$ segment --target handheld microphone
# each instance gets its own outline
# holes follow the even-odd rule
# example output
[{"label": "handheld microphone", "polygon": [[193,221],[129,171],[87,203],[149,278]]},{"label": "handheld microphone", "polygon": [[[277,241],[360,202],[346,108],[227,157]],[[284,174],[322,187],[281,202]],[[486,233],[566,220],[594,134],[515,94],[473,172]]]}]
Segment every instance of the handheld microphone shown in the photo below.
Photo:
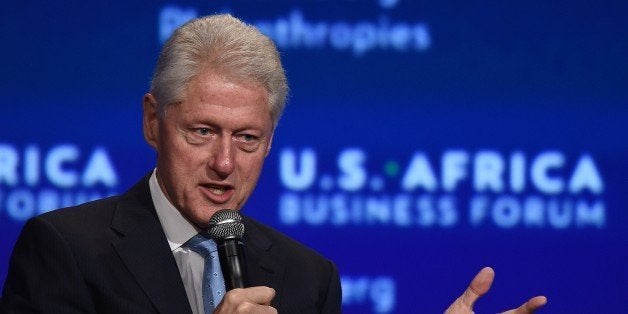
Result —
[{"label": "handheld microphone", "polygon": [[244,231],[244,225],[242,222],[242,218],[238,211],[227,209],[222,209],[213,214],[209,222],[209,226],[207,231],[217,244],[219,259],[227,291],[237,288],[243,288],[248,287],[248,277],[246,273],[244,253],[242,238]]}]

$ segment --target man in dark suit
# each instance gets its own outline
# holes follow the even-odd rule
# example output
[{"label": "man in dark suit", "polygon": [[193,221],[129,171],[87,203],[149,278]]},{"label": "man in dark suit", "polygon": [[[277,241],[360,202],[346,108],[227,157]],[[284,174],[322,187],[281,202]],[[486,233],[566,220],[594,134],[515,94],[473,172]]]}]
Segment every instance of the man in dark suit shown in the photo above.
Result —
[{"label": "man in dark suit", "polygon": [[[125,194],[44,214],[27,221],[14,248],[0,306],[0,311],[10,313],[275,313],[340,313],[341,296],[339,276],[334,264],[306,247],[248,217],[244,218],[245,234],[243,239],[250,287],[226,292],[219,285],[209,287],[211,302],[205,293],[206,258],[195,252],[191,242],[208,227],[210,218],[216,211],[226,208],[240,210],[253,191],[270,148],[274,131],[285,104],[287,89],[286,78],[274,43],[257,30],[228,15],[217,15],[191,21],[177,30],[164,46],[155,69],[150,92],[143,99],[143,128],[145,139],[157,151],[157,166]],[[488,290],[495,274],[487,267],[479,273],[462,296],[447,309],[447,313],[471,313],[474,302]],[[530,313],[547,302],[543,296],[529,300],[511,313]],[[219,278],[221,271],[218,266],[208,274]]]},{"label": "man in dark suit", "polygon": [[[4,299],[8,313],[156,313],[192,313],[178,269],[153,206],[146,177],[124,195],[50,213],[34,218],[27,223],[15,248],[10,272],[5,286]],[[251,219],[245,218],[246,231],[244,239],[250,285],[272,287],[277,293],[271,305],[283,313],[339,313],[340,293],[336,270],[332,264],[309,250]]]},{"label": "man in dark suit", "polygon": [[46,312],[51,313],[208,313],[212,312],[289,313],[340,313],[341,295],[339,277],[335,266],[323,257],[274,230],[246,217],[244,242],[250,287],[223,292],[218,288],[216,303],[204,303],[202,280],[206,260],[192,250],[187,242],[208,227],[209,219],[216,211],[226,208],[239,210],[253,191],[270,148],[274,130],[285,105],[287,82],[277,51],[272,41],[255,29],[228,15],[217,15],[191,21],[177,30],[165,45],[158,60],[150,91],[143,99],[143,127],[145,139],[157,152],[157,168],[122,195],[48,213],[27,222],[15,246],[3,292],[2,310],[12,313]]}]

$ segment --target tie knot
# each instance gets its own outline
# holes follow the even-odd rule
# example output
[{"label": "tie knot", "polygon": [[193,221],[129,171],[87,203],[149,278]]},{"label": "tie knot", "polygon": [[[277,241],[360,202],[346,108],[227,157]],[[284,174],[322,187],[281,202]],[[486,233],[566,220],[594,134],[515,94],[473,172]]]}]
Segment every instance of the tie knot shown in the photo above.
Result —
[{"label": "tie knot", "polygon": [[211,252],[217,251],[217,246],[215,242],[207,235],[202,233],[199,233],[186,242],[185,246],[189,247],[191,250],[199,254],[204,258],[207,258]]}]

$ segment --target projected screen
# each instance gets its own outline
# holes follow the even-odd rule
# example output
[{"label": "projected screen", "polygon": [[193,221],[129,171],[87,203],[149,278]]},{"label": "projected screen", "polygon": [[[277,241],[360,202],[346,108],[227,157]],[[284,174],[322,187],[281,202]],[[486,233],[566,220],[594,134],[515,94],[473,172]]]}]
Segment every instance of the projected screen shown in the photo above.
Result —
[{"label": "projected screen", "polygon": [[160,47],[176,27],[194,17],[226,11],[260,28],[278,44],[290,84],[290,98],[257,188],[243,211],[322,253],[336,263],[341,274],[344,313],[442,313],[483,266],[493,266],[497,275],[492,290],[475,306],[476,313],[501,311],[518,306],[533,295],[548,295],[547,313],[612,313],[624,310],[628,288],[628,143],[628,56],[626,6],[607,3],[508,3],[388,0],[338,1],[177,1],[91,1],[72,4],[44,1],[5,4],[0,17],[1,58],[0,173],[0,283],[5,280],[10,252],[26,219],[54,209],[124,192],[155,166],[155,154],[144,141],[141,128],[141,100],[148,87]]}]

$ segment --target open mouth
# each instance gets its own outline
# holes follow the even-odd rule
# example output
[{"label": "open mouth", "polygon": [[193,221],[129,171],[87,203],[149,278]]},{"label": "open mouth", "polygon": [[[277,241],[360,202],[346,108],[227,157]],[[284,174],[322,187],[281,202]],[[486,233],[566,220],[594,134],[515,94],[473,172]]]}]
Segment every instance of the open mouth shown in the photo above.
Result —
[{"label": "open mouth", "polygon": [[214,203],[221,204],[225,203],[229,201],[233,195],[234,191],[233,187],[229,186],[218,185],[210,184],[202,184],[202,189],[203,193],[207,199]]},{"label": "open mouth", "polygon": [[225,193],[226,189],[225,187],[218,187],[210,186],[206,188],[212,193],[218,195],[223,195]]}]

